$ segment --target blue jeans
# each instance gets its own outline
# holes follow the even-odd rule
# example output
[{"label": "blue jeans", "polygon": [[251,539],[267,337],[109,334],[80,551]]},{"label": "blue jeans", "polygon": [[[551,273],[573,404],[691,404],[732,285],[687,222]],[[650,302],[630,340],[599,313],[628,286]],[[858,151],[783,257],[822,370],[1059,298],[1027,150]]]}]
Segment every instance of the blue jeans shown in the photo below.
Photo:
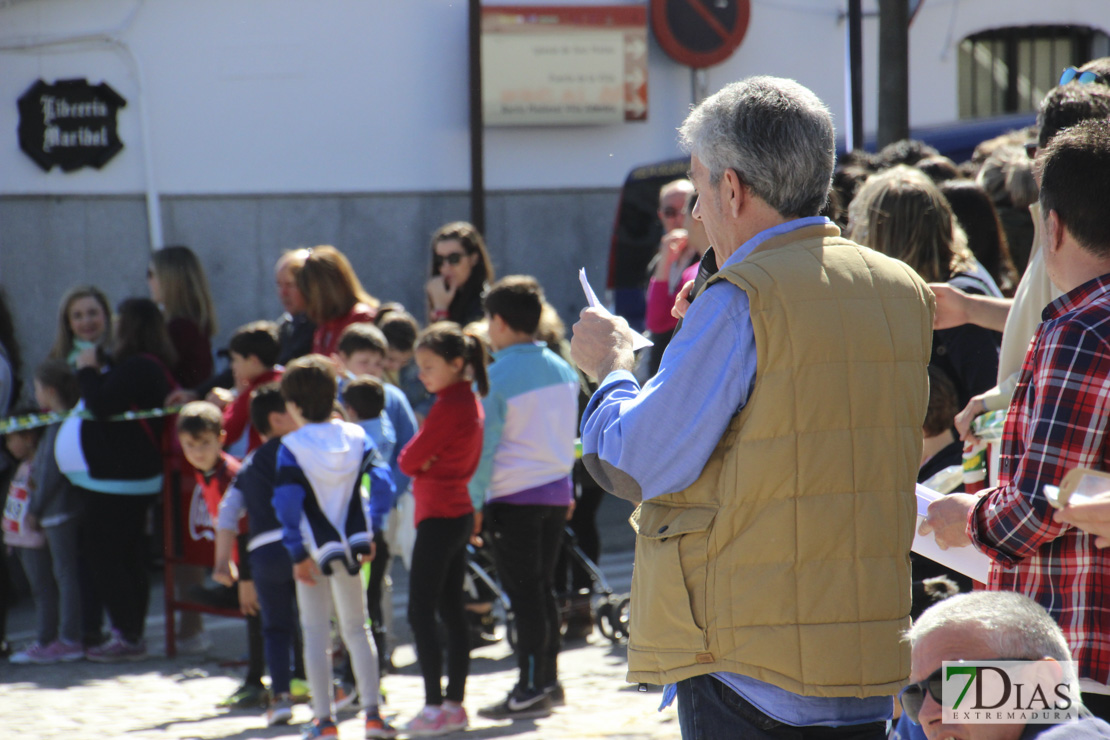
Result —
[{"label": "blue jeans", "polygon": [[683,740],[715,740],[719,738],[743,738],[747,740],[886,740],[886,721],[836,727],[820,726],[798,727],[780,722],[766,715],[721,681],[707,674],[677,682],[677,697],[680,729]]},{"label": "blue jeans", "polygon": [[274,542],[257,548],[249,553],[251,573],[259,600],[265,658],[270,671],[272,692],[276,695],[289,692],[290,681],[294,674],[304,677],[304,671],[301,653],[300,626],[298,621],[296,595],[292,570],[292,562],[282,542]]}]

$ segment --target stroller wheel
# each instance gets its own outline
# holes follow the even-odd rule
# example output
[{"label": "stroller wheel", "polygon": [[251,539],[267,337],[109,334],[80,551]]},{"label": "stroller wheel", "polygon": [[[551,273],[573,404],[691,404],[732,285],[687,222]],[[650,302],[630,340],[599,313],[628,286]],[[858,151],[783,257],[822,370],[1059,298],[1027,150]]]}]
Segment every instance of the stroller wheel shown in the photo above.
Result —
[{"label": "stroller wheel", "polygon": [[597,606],[597,625],[602,634],[612,642],[617,643],[628,637],[628,623],[629,597],[622,598],[615,596],[611,596]]},{"label": "stroller wheel", "polygon": [[617,641],[626,640],[630,635],[630,597],[625,597],[618,602],[614,610],[614,630]]}]

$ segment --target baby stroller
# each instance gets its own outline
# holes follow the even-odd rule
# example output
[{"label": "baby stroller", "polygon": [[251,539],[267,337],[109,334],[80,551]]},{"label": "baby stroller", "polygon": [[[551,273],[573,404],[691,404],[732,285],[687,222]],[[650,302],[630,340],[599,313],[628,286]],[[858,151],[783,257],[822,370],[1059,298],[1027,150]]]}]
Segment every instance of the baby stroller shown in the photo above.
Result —
[{"label": "baby stroller", "polygon": [[[628,638],[629,631],[629,595],[615,595],[601,570],[579,547],[574,533],[567,528],[563,545],[566,556],[591,575],[588,602],[599,630],[610,641],[618,643]],[[491,620],[501,621],[505,626],[504,635],[515,649],[516,637],[512,605],[497,581],[492,558],[485,549],[468,546],[468,578],[467,589],[476,600],[483,598],[493,601],[493,610],[482,625],[483,639],[487,644],[491,629]],[[558,593],[561,620],[565,624],[575,604],[582,604],[581,594]]]}]

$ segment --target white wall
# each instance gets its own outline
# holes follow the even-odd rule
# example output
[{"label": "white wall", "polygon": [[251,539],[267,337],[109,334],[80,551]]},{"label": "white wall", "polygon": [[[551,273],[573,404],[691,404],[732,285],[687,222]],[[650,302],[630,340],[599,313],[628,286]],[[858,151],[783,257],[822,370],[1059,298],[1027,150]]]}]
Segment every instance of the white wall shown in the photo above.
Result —
[{"label": "white wall", "polygon": [[[0,194],[131,194],[146,187],[141,117],[145,109],[150,131],[150,168],[155,188],[165,194],[213,194],[431,192],[466,190],[469,184],[465,0],[18,0],[0,12]],[[691,72],[667,58],[652,40],[649,52],[649,120],[645,123],[573,128],[490,128],[486,134],[486,183],[491,190],[616,187],[633,165],[676,155],[675,131],[691,103]],[[1110,27],[1110,1],[1092,0],[926,0],[911,29],[911,121],[914,126],[956,119],[956,45],[965,35],[995,26],[1070,22]],[[754,0],[748,36],[733,58],[707,72],[710,91],[736,78],[763,73],[794,77],[810,87],[831,106],[840,128],[845,113],[843,0]],[[17,148],[15,99],[40,76],[48,81],[76,76],[107,82],[129,101],[119,119],[125,150],[101,171],[43,173]],[[870,131],[877,121],[877,20],[865,20],[865,120]],[[100,43],[12,49],[36,37],[83,33],[120,26],[136,11],[119,37],[120,45]]]}]

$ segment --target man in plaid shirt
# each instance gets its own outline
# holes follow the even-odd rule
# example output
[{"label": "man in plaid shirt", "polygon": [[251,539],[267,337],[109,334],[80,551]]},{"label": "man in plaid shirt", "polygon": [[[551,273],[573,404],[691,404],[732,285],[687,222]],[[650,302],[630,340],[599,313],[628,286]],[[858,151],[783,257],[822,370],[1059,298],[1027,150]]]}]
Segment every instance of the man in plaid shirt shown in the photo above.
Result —
[{"label": "man in plaid shirt", "polygon": [[1038,157],[1044,257],[1050,279],[1065,294],[1045,307],[1043,320],[1030,345],[1009,410],[1001,451],[1000,486],[976,496],[955,493],[932,504],[923,532],[934,530],[940,547],[973,545],[993,558],[988,589],[1020,591],[1038,601],[1060,624],[1078,663],[1085,703],[1100,718],[1110,715],[1110,557],[1095,546],[1095,536],[1056,521],[1043,492],[1044,485],[1058,485],[1067,471],[1078,466],[1110,471],[1110,212],[1110,120],[1085,121],[1057,135]]}]

